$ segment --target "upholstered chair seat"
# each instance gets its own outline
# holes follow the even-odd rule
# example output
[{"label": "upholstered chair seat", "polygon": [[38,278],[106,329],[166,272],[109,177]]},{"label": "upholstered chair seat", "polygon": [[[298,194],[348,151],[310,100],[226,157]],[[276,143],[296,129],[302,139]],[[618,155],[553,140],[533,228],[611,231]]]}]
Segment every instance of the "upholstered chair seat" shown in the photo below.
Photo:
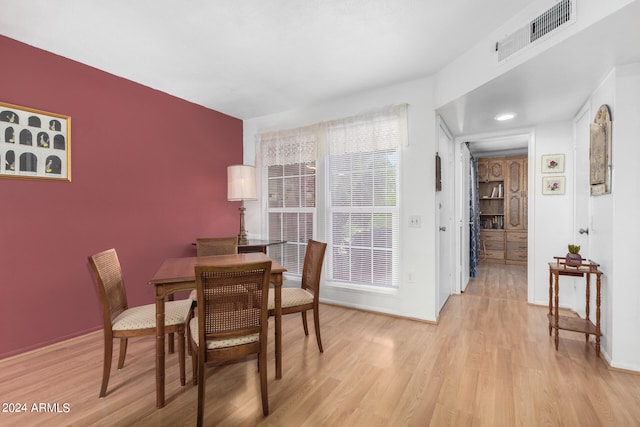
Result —
[{"label": "upholstered chair seat", "polygon": [[[130,308],[119,314],[112,322],[112,330],[117,331],[148,329],[150,328],[155,330],[156,326],[156,308],[155,303],[141,306]],[[165,302],[165,325],[177,325],[186,321],[191,305],[191,300],[181,300],[177,301]]]},{"label": "upholstered chair seat", "polygon": [[[304,289],[298,288],[281,288],[281,305],[283,309],[308,304],[313,304],[314,296],[312,293]],[[274,289],[270,288],[268,299],[268,310],[275,310],[275,300]]]}]

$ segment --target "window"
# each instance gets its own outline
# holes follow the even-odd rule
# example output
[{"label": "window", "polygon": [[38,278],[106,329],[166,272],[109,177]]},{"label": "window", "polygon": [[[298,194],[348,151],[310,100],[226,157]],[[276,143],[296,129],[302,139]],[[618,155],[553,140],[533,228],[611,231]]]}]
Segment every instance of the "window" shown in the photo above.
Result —
[{"label": "window", "polygon": [[[289,274],[301,275],[308,238],[312,238],[328,242],[325,271],[328,280],[347,284],[391,288],[397,287],[399,280],[398,262],[399,218],[399,149],[406,141],[406,105],[385,108],[377,112],[302,128],[263,134],[260,137],[268,232],[269,238],[287,240],[286,245],[279,247],[271,247],[269,254],[288,269]],[[325,184],[317,198],[317,171]],[[320,209],[322,224],[316,224],[316,209]]]},{"label": "window", "polygon": [[330,251],[328,271],[332,280],[354,284],[382,287],[398,287],[398,258],[399,208],[398,202],[399,186],[398,180],[399,172],[398,151],[405,134],[403,120],[404,114],[398,114],[393,110],[366,117],[332,123],[329,127],[327,135],[328,147],[328,170],[327,177],[329,192],[327,196],[327,229]]},{"label": "window", "polygon": [[266,188],[268,236],[270,240],[286,240],[285,245],[271,246],[268,254],[288,269],[288,274],[301,275],[306,251],[307,241],[313,237],[316,203],[316,139],[315,128],[261,135],[262,160],[266,174]]},{"label": "window", "polygon": [[267,167],[268,183],[268,217],[269,239],[286,241],[285,246],[274,246],[270,255],[275,257],[292,274],[301,276],[307,241],[313,237],[316,192],[315,179],[315,162],[287,165],[273,165]]}]

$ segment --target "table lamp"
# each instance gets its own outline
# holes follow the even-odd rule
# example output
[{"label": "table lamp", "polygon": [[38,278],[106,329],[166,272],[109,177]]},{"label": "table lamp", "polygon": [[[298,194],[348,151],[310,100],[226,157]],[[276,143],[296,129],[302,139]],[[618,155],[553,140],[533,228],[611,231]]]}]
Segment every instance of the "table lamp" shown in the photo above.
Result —
[{"label": "table lamp", "polygon": [[245,200],[257,200],[256,189],[255,167],[248,165],[233,165],[228,167],[228,184],[227,189],[228,201],[241,201],[240,212],[240,233],[238,236],[238,245],[246,245],[248,242],[245,226],[244,215],[245,210],[244,203]]}]

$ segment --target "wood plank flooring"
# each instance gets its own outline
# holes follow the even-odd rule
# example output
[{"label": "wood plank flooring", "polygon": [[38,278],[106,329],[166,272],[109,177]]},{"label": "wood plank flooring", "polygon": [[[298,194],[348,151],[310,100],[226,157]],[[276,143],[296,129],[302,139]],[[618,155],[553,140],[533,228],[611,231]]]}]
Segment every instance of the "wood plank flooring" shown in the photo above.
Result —
[{"label": "wood plank flooring", "polygon": [[[325,354],[319,354],[313,333],[305,339],[299,316],[286,316],[283,321],[283,379],[274,380],[273,330],[269,333],[269,417],[262,417],[258,377],[255,359],[208,368],[207,377],[205,424],[227,426],[624,426],[640,426],[640,375],[609,370],[582,335],[563,331],[557,353],[548,334],[546,308],[526,304],[526,269],[522,266],[482,264],[478,278],[473,280],[463,295],[450,297],[437,325],[321,304],[321,320]],[[158,411],[155,407],[154,338],[130,339],[125,369],[115,370],[117,352],[106,398],[98,399],[101,375],[102,337],[98,332],[34,352],[0,361],[0,426],[195,426],[197,390],[190,382],[184,387],[179,386],[177,354],[167,356],[166,406]],[[7,413],[10,404],[26,405],[27,413]],[[33,404],[44,403],[48,411],[32,412]],[[187,360],[187,374],[190,379],[192,365]]]}]

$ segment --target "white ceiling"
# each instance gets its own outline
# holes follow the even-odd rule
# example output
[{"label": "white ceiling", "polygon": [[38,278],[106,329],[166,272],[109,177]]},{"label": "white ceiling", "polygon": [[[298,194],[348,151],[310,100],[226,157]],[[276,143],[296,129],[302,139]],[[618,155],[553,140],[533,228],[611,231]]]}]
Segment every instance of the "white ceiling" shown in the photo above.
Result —
[{"label": "white ceiling", "polygon": [[[517,67],[458,99],[440,108],[439,112],[455,135],[475,135],[483,133],[525,128],[536,124],[571,120],[614,66],[640,62],[640,1],[636,1]],[[505,111],[517,112],[516,118],[507,122],[496,122],[494,116]],[[494,146],[482,145],[486,150],[504,149],[508,141],[500,138]]]},{"label": "white ceiling", "polygon": [[[209,0],[182,2],[163,0],[0,0],[0,34],[46,50],[241,119],[246,119],[310,105],[326,100],[412,79],[433,75],[534,0]],[[619,12],[459,99],[438,110],[456,136],[532,126],[537,123],[571,119],[612,65],[640,61],[640,1],[636,1]],[[517,119],[507,123],[498,123],[493,120],[495,113],[508,108],[518,113]]]},{"label": "white ceiling", "polygon": [[170,0],[0,0],[0,34],[66,57],[241,119],[246,119],[309,105],[325,100],[382,86],[431,75],[460,55],[483,36],[534,0],[233,0],[197,0],[181,2]]}]

